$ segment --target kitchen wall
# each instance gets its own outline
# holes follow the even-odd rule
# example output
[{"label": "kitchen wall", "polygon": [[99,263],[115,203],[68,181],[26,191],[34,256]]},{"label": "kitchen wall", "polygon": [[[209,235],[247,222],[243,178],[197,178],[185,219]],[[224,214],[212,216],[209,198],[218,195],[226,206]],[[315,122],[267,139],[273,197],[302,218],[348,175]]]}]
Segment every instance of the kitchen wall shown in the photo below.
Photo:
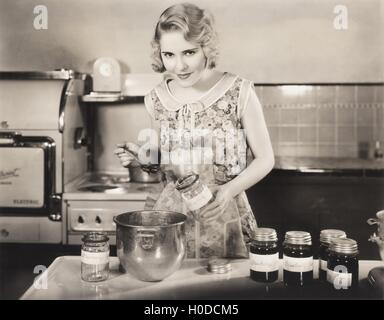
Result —
[{"label": "kitchen wall", "polygon": [[[263,0],[221,1],[213,0],[195,1],[191,1],[209,9],[215,14],[221,42],[221,54],[219,66],[223,69],[240,74],[257,82],[344,82],[383,81],[384,50],[383,37],[384,23],[383,14],[384,0],[357,1],[353,0]],[[47,70],[64,67],[90,72],[93,61],[99,56],[111,56],[119,60],[124,66],[124,72],[137,73],[151,73],[150,62],[150,41],[157,18],[164,9],[178,1],[124,0],[68,0],[64,1],[46,0],[26,0],[22,1],[2,0],[0,4],[0,70]],[[45,5],[48,10],[48,30],[34,30],[33,23],[35,16],[33,10],[36,5]],[[340,4],[345,5],[348,15],[347,30],[337,30],[334,26],[334,7]]]},{"label": "kitchen wall", "polygon": [[278,156],[361,158],[373,159],[377,143],[384,152],[384,85],[328,85],[276,86],[256,86],[256,90],[263,107],[265,116],[275,153]]},{"label": "kitchen wall", "polygon": [[[355,1],[321,0],[243,0],[239,2],[228,0],[214,0],[196,1],[192,2],[209,9],[215,14],[220,40],[221,53],[219,67],[251,79],[256,83],[256,90],[262,103],[276,156],[358,157],[366,148],[370,158],[373,154],[373,148],[377,140],[384,146],[383,86],[360,85],[367,82],[384,82],[384,0]],[[157,18],[164,9],[178,1],[122,0],[68,0],[64,2],[28,0],[21,1],[1,0],[0,5],[0,70],[47,70],[64,67],[91,73],[94,60],[102,56],[110,56],[119,60],[122,66],[122,72],[133,78],[137,75],[148,88],[162,78],[150,69],[150,41]],[[140,129],[149,126],[149,119],[142,104],[101,104],[97,106],[96,129],[96,168],[103,170],[122,170],[112,153],[115,143],[124,140],[135,140]],[[34,15],[33,10],[36,5],[45,5],[48,10],[48,30],[35,30],[33,26]],[[346,30],[337,30],[334,26],[334,7],[340,4],[344,5],[348,11],[348,25]],[[320,85],[289,89],[282,87],[257,85],[263,83],[322,83],[357,83],[351,86],[334,85],[326,86]],[[135,94],[140,91],[128,85],[124,92]]]},{"label": "kitchen wall", "polygon": [[[256,85],[255,89],[263,107],[264,115],[269,131],[275,155],[282,157],[323,157],[339,159],[346,158],[361,158],[374,159],[374,153],[377,141],[380,145],[381,151],[384,152],[384,85],[320,85],[264,86]],[[96,149],[97,169],[104,170],[121,171],[122,169],[113,153],[116,143],[123,141],[136,141],[141,129],[150,127],[150,119],[143,105],[139,103],[130,104],[101,104],[97,106],[96,128],[98,128],[96,135]]]}]

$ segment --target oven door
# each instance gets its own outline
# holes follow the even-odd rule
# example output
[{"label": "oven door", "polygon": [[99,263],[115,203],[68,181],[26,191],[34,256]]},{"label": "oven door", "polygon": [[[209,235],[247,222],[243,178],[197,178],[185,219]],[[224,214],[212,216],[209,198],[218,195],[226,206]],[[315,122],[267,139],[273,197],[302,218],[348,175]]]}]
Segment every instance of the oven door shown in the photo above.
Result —
[{"label": "oven door", "polygon": [[0,132],[0,215],[4,216],[8,215],[15,216],[47,216],[52,220],[61,220],[61,197],[55,193],[55,143],[50,137],[42,136],[23,136],[20,134],[12,132]]}]

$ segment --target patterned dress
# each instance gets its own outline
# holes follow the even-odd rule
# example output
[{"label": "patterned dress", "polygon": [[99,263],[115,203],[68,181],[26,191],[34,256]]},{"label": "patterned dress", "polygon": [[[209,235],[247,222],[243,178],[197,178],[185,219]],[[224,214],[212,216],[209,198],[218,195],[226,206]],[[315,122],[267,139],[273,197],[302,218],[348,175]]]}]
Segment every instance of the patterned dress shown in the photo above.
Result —
[{"label": "patterned dress", "polygon": [[[152,118],[159,123],[160,131],[161,165],[168,164],[168,168],[180,172],[180,163],[186,163],[189,170],[199,174],[201,181],[207,185],[224,184],[237,176],[246,167],[247,163],[252,155],[247,145],[241,119],[250,94],[255,94],[252,82],[229,73],[224,73],[223,77],[202,97],[194,103],[183,103],[177,100],[171,93],[165,80],[150,92],[145,98],[145,105]],[[247,246],[257,226],[255,218],[250,206],[245,192],[239,193],[230,203],[225,212],[216,219],[208,223],[200,222],[194,219],[196,212],[189,212],[184,204],[180,193],[175,187],[175,181],[170,180],[161,193],[156,198],[155,204],[149,205],[154,209],[171,210],[181,212],[187,215],[186,227],[187,249],[187,257],[193,257],[197,258],[214,256],[225,257],[248,257],[248,250]],[[181,159],[179,166],[176,162]]]}]

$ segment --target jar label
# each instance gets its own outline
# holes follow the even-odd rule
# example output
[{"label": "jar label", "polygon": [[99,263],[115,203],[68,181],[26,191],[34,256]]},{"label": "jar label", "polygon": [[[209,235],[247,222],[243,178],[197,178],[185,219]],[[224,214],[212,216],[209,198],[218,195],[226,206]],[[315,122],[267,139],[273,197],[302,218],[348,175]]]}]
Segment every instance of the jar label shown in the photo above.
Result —
[{"label": "jar label", "polygon": [[283,256],[283,269],[292,272],[304,272],[313,271],[313,256],[309,257],[301,258],[291,257],[284,255]]},{"label": "jar label", "polygon": [[97,265],[101,264],[105,264],[109,262],[109,251],[101,252],[90,252],[82,250],[81,253],[81,262],[88,264]]},{"label": "jar label", "polygon": [[327,260],[325,260],[321,259],[320,262],[320,269],[324,271],[327,271]]},{"label": "jar label", "polygon": [[352,273],[348,273],[346,267],[344,266],[340,266],[340,272],[335,271],[327,269],[327,281],[333,285],[335,289],[346,289],[352,285]]},{"label": "jar label", "polygon": [[257,272],[269,272],[278,271],[279,267],[279,260],[278,253],[265,255],[250,253],[250,269]]},{"label": "jar label", "polygon": [[205,185],[203,185],[202,188],[201,192],[195,195],[191,198],[187,198],[182,192],[182,196],[187,206],[190,211],[194,211],[199,209],[206,205],[212,197],[212,194],[209,188]]}]

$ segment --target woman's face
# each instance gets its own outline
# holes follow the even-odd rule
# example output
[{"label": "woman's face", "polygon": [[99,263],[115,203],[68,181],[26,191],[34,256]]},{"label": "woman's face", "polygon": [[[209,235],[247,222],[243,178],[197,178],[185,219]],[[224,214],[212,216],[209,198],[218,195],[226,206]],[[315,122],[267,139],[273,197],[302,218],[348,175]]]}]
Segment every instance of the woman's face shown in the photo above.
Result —
[{"label": "woman's face", "polygon": [[165,68],[175,81],[177,81],[180,86],[185,87],[189,87],[194,85],[200,80],[205,70],[206,62],[206,58],[200,45],[185,40],[182,32],[178,31],[173,31],[169,32],[162,34],[160,41],[161,57]]}]

